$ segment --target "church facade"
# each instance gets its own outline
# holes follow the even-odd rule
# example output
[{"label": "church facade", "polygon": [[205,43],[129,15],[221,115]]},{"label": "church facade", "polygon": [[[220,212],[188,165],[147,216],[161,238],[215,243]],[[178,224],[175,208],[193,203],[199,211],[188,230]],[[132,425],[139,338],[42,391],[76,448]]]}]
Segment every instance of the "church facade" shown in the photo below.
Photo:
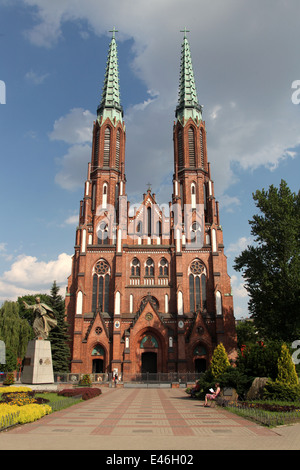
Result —
[{"label": "church facade", "polygon": [[71,341],[71,371],[75,373],[117,372],[126,379],[142,372],[202,372],[209,366],[214,348],[222,342],[230,358],[236,355],[236,337],[230,279],[228,274],[218,204],[214,196],[214,186],[207,157],[206,132],[196,90],[189,43],[185,32],[181,50],[179,97],[173,128],[174,158],[173,191],[168,207],[160,206],[150,188],[144,194],[140,205],[132,210],[126,196],[125,151],[126,132],[119,92],[119,77],[116,39],[114,31],[109,48],[102,96],[93,128],[92,154],[84,187],[84,196],[81,202],[71,274],[68,280],[66,299],[66,313]]}]

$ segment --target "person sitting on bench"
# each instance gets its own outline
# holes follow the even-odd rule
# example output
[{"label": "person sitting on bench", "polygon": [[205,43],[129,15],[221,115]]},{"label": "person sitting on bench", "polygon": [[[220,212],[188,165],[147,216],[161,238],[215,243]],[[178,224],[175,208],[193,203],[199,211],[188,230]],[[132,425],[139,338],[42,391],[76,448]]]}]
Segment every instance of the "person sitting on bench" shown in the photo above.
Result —
[{"label": "person sitting on bench", "polygon": [[205,397],[205,401],[204,406],[211,406],[207,404],[209,399],[211,401],[216,399],[220,392],[219,382],[215,384],[216,389],[215,391],[212,389],[210,389],[211,393],[206,394]]},{"label": "person sitting on bench", "polygon": [[191,398],[195,398],[195,394],[200,391],[200,384],[197,382],[196,382],[194,387],[192,388],[191,393]]}]

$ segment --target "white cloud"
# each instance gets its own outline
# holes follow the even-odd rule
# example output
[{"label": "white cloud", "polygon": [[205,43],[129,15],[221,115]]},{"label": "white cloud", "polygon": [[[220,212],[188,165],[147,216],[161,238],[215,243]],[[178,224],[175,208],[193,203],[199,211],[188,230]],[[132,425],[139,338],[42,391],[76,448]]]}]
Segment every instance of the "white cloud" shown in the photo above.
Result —
[{"label": "white cloud", "polygon": [[226,250],[226,253],[230,256],[234,255],[235,256],[239,255],[242,251],[246,249],[249,244],[250,246],[253,242],[252,238],[250,237],[240,237],[237,241],[230,244]]},{"label": "white cloud", "polygon": [[[300,15],[299,0],[279,1],[216,0],[210,3],[204,0],[189,0],[187,8],[183,9],[180,0],[123,0],[74,2],[74,0],[24,0],[25,4],[35,8],[36,25],[26,35],[35,45],[51,47],[63,38],[62,25],[68,21],[76,21],[80,35],[83,27],[100,35],[107,34],[115,23],[119,32],[117,36],[118,42],[132,37],[134,57],[131,67],[149,90],[156,90],[157,98],[152,101],[153,96],[132,107],[125,118],[128,122],[126,163],[134,182],[141,179],[140,174],[148,174],[153,186],[161,189],[161,183],[173,169],[172,154],[172,131],[179,79],[180,47],[183,26],[187,24],[199,102],[203,104],[207,130],[208,152],[217,197],[225,193],[228,188],[237,181],[236,166],[242,173],[264,167],[270,170],[278,167],[283,161],[294,156],[293,151],[300,142],[297,107],[291,103],[291,83],[299,77],[298,63],[295,59],[300,38],[298,19]],[[83,134],[72,131],[70,117],[66,116],[53,131],[52,138],[81,143],[88,133],[84,125]],[[199,29],[199,13],[203,20]],[[62,133],[65,126],[67,138]],[[144,116],[139,115],[142,109]]]},{"label": "white cloud", "polygon": [[75,190],[79,188],[79,187],[83,187],[83,183],[87,174],[87,165],[90,160],[91,156],[91,146],[86,144],[84,145],[74,145],[69,147],[67,153],[62,157],[57,159],[58,164],[61,168],[55,177],[55,181],[58,185],[67,190]]},{"label": "white cloud", "polygon": [[36,257],[25,255],[20,255],[17,259],[11,266],[10,270],[5,271],[1,279],[2,282],[29,289],[30,287],[39,286],[51,286],[55,279],[58,283],[65,282],[71,271],[71,256],[64,253],[58,255],[57,260],[51,260],[47,262],[39,261]]},{"label": "white cloud", "polygon": [[69,144],[75,144],[90,143],[92,136],[92,127],[93,121],[95,117],[90,111],[79,108],[72,108],[68,114],[59,118],[55,121],[53,127],[53,131],[49,134],[50,140],[58,140],[63,141]]}]

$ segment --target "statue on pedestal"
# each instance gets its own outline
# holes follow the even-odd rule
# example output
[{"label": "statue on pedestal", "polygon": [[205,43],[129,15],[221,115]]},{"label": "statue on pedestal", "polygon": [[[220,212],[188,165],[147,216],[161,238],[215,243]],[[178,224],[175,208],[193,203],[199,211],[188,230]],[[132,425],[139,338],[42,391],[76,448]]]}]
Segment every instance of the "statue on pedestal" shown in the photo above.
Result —
[{"label": "statue on pedestal", "polygon": [[37,339],[43,340],[47,339],[49,334],[50,330],[56,327],[57,323],[53,310],[48,306],[40,301],[40,297],[36,297],[36,305],[28,305],[24,300],[23,302],[26,309],[33,310],[34,316],[33,329]]}]

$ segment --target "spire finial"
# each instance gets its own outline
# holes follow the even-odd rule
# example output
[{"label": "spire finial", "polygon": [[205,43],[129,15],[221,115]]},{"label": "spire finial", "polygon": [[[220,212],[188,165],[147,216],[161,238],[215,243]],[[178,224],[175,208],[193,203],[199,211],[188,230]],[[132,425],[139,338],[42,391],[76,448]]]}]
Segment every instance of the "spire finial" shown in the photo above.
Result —
[{"label": "spire finial", "polygon": [[191,31],[186,29],[188,28],[185,27],[184,30],[180,30],[180,32],[184,32],[184,39],[188,38],[187,37],[186,33]]},{"label": "spire finial", "polygon": [[112,38],[115,39],[115,33],[119,31],[115,29],[117,28],[113,27],[113,30],[108,31],[113,33]]}]

